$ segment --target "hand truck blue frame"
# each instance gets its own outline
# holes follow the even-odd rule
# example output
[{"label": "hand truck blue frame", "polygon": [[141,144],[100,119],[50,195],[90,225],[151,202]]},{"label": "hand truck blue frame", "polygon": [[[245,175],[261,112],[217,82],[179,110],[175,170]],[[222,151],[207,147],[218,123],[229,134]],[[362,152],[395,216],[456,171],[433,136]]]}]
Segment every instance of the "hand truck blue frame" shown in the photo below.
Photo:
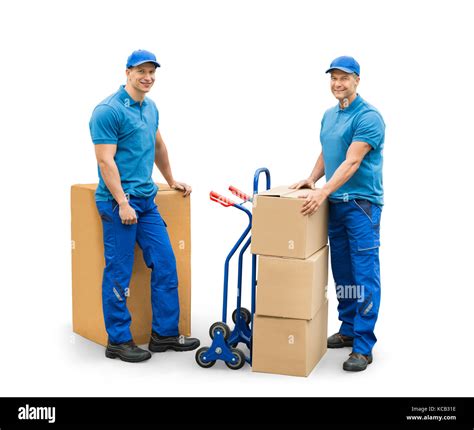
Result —
[{"label": "hand truck blue frame", "polygon": [[[210,199],[226,207],[234,207],[246,213],[249,221],[245,230],[233,247],[226,258],[224,266],[224,279],[222,320],[211,325],[209,332],[212,342],[211,346],[198,349],[195,356],[197,364],[204,368],[210,368],[219,360],[223,360],[230,369],[237,370],[244,366],[245,362],[252,364],[252,343],[253,317],[255,312],[256,280],[256,269],[257,259],[256,255],[252,255],[251,296],[251,311],[241,306],[242,292],[242,279],[243,257],[251,242],[251,235],[240,249],[238,260],[237,299],[237,305],[232,314],[232,319],[235,325],[232,331],[227,324],[227,313],[229,270],[230,260],[250,233],[252,224],[252,213],[242,205],[254,199],[231,185],[228,189],[236,196],[243,200],[240,204],[233,201],[213,191],[210,192]],[[266,168],[258,168],[254,174],[253,191],[254,196],[258,193],[259,177],[263,172],[266,176],[266,190],[270,189],[270,171]],[[236,346],[240,343],[244,343],[250,351],[251,355],[247,356]]]}]

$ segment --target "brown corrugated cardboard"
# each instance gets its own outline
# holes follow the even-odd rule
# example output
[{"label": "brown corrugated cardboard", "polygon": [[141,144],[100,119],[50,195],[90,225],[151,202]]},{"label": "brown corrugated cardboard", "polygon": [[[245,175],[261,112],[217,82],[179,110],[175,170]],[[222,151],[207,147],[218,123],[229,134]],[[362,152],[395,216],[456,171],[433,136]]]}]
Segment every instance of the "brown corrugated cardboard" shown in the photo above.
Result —
[{"label": "brown corrugated cardboard", "polygon": [[[73,317],[73,331],[86,338],[103,345],[107,344],[107,336],[103,319],[101,289],[103,268],[104,268],[102,225],[95,203],[94,195],[97,184],[87,184],[71,186],[72,273]],[[187,336],[191,335],[191,246],[190,223],[190,198],[182,198],[182,192],[171,190],[168,185],[158,184],[160,189],[155,200],[159,210],[168,227],[168,231],[177,263],[179,286],[180,317],[179,326],[180,333]],[[131,331],[136,343],[141,344],[148,342],[151,331],[150,271],[145,265],[140,247],[136,246],[135,253],[135,260],[127,304],[132,317]]]},{"label": "brown corrugated cardboard", "polygon": [[252,370],[256,372],[272,373],[296,376],[308,376],[327,350],[327,326],[328,302],[326,301],[320,308],[312,320],[292,319],[255,315],[254,320],[253,347]]},{"label": "brown corrugated cardboard", "polygon": [[258,269],[258,285],[257,290],[256,313],[261,315],[311,320],[326,300],[328,277],[328,245],[324,247],[305,260],[279,257],[259,256]]},{"label": "brown corrugated cardboard", "polygon": [[256,195],[253,202],[253,216],[251,252],[255,254],[305,259],[327,244],[328,205],[326,200],[314,214],[308,216],[302,215],[300,211],[305,200],[297,196],[309,190],[294,190],[284,186],[280,186]]}]

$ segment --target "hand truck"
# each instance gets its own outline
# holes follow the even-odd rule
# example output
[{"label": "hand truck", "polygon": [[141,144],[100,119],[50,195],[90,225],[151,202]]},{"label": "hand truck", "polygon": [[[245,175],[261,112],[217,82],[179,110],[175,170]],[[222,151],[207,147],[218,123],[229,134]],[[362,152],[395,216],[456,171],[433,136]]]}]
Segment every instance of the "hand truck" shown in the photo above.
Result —
[{"label": "hand truck", "polygon": [[[223,360],[230,369],[237,370],[244,366],[245,362],[252,364],[252,341],[253,317],[255,312],[256,278],[256,267],[257,259],[256,255],[252,255],[251,296],[251,311],[241,306],[242,290],[242,279],[243,257],[251,242],[250,234],[252,223],[252,213],[242,205],[253,202],[253,198],[234,187],[229,186],[231,193],[241,199],[242,203],[237,203],[213,191],[210,192],[210,199],[226,207],[233,207],[245,213],[248,217],[248,225],[227,256],[224,266],[224,276],[222,320],[211,325],[209,332],[212,342],[210,347],[203,347],[197,350],[195,357],[197,364],[204,368],[210,368],[219,360]],[[238,262],[237,295],[237,305],[232,314],[232,320],[235,325],[232,331],[227,324],[227,314],[229,271],[230,260],[247,237],[249,236],[239,253]],[[270,171],[266,168],[258,168],[254,174],[253,197],[258,193],[259,178],[262,172],[266,174],[266,190],[270,189]],[[236,346],[240,343],[244,343],[250,351],[251,355],[247,356]]]}]

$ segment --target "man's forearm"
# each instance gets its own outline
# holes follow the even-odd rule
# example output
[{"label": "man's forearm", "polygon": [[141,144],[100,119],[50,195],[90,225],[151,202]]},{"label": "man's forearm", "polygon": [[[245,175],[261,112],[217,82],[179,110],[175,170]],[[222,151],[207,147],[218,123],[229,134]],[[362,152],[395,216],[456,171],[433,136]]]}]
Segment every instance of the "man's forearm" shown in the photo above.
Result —
[{"label": "man's forearm", "polygon": [[120,175],[116,164],[113,160],[111,161],[105,161],[99,162],[99,166],[102,177],[108,189],[118,204],[122,204],[128,201],[123,190],[121,183]]},{"label": "man's forearm", "polygon": [[322,177],[324,176],[325,172],[324,163],[323,158],[321,153],[317,160],[313,169],[309,177],[310,180],[315,183]]},{"label": "man's forearm", "polygon": [[169,185],[172,185],[174,181],[168,156],[168,153],[165,145],[163,145],[158,149],[156,150],[155,155],[155,163],[157,167]]},{"label": "man's forearm", "polygon": [[347,182],[355,173],[358,169],[360,165],[360,162],[352,161],[345,160],[336,170],[330,180],[323,186],[322,191],[327,196],[334,192]]}]

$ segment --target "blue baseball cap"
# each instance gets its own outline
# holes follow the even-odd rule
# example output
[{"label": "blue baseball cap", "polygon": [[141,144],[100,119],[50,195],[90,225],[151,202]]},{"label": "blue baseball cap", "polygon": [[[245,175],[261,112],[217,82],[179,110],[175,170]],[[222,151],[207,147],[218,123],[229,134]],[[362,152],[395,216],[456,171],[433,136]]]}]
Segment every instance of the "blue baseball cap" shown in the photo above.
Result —
[{"label": "blue baseball cap", "polygon": [[127,61],[126,68],[137,66],[141,64],[149,62],[153,63],[156,67],[160,67],[160,64],[157,62],[156,57],[154,54],[148,51],[144,50],[136,50],[128,57]]},{"label": "blue baseball cap", "polygon": [[331,62],[330,67],[326,72],[327,73],[334,69],[338,69],[343,71],[347,73],[356,73],[359,77],[360,73],[360,66],[358,62],[352,57],[348,56],[342,56],[335,59]]}]

